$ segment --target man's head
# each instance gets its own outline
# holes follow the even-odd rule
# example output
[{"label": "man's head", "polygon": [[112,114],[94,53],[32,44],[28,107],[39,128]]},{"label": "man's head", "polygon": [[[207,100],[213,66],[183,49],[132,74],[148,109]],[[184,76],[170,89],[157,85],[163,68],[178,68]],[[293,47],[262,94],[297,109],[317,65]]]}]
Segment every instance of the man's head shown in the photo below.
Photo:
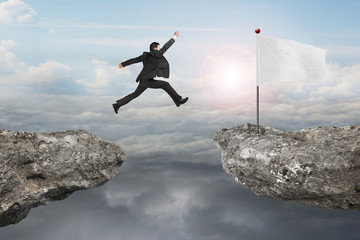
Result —
[{"label": "man's head", "polygon": [[155,42],[151,43],[150,47],[150,51],[155,50],[160,50],[160,44],[158,42]]}]

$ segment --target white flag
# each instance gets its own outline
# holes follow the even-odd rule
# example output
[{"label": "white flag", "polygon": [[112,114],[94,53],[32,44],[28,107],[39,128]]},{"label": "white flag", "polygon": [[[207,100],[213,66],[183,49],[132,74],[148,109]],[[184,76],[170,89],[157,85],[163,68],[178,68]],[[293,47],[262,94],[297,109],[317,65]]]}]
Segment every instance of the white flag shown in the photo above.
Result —
[{"label": "white flag", "polygon": [[257,35],[257,86],[268,82],[277,81],[290,81],[321,80],[326,79],[328,74],[325,55],[326,55],[327,50],[322,49],[314,46],[294,41],[277,38],[261,35]]}]

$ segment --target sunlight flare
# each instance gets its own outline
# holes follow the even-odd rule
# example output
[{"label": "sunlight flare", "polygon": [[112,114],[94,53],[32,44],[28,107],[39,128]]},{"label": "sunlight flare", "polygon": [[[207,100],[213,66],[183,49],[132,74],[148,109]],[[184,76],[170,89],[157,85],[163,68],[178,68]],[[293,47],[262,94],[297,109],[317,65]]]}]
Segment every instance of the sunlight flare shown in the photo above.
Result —
[{"label": "sunlight flare", "polygon": [[208,55],[203,62],[200,74],[202,91],[213,105],[222,108],[230,108],[237,107],[252,99],[255,77],[255,55],[241,48],[233,46],[228,46],[216,50]]}]

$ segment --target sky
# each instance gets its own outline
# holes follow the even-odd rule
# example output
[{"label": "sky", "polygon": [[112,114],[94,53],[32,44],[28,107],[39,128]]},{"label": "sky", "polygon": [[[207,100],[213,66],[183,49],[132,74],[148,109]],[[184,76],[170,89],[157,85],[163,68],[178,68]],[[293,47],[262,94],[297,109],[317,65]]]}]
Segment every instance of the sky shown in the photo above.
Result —
[{"label": "sky", "polygon": [[[124,149],[127,159],[117,176],[101,187],[74,193],[66,199],[33,209],[26,219],[17,224],[0,229],[0,239],[89,239],[173,240],[303,239],[359,239],[360,216],[357,211],[328,210],[256,196],[224,172],[221,165],[221,152],[212,140],[216,131],[246,123],[256,123],[256,39],[255,28],[261,28],[260,34],[297,41],[328,50],[326,58],[329,74],[327,81],[289,82],[274,82],[260,86],[260,124],[290,131],[317,126],[342,126],[360,123],[360,39],[359,16],[360,2],[355,0],[339,1],[328,0],[308,1],[257,0],[251,1],[202,1],[179,1],[65,0],[8,0],[0,2],[0,128],[15,131],[53,132],[74,129],[84,129],[92,132],[104,140],[117,143]],[[142,66],[135,64],[122,69],[116,68],[119,63],[142,54],[154,40],[164,45],[176,31],[180,31],[179,37],[165,55],[170,64],[170,83],[181,96],[190,98],[187,103],[177,108],[167,94],[161,90],[148,90],[114,114],[111,103],[135,90],[137,84],[135,80]]]}]

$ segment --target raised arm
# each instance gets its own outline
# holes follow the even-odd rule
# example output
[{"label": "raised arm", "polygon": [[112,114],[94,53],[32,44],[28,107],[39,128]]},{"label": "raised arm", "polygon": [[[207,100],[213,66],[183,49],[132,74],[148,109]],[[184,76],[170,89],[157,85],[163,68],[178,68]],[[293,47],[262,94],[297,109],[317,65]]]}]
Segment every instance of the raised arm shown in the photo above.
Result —
[{"label": "raised arm", "polygon": [[177,30],[174,34],[174,36],[166,43],[164,45],[160,50],[160,53],[163,54],[166,52],[175,41],[175,39],[179,36],[179,32]]}]

